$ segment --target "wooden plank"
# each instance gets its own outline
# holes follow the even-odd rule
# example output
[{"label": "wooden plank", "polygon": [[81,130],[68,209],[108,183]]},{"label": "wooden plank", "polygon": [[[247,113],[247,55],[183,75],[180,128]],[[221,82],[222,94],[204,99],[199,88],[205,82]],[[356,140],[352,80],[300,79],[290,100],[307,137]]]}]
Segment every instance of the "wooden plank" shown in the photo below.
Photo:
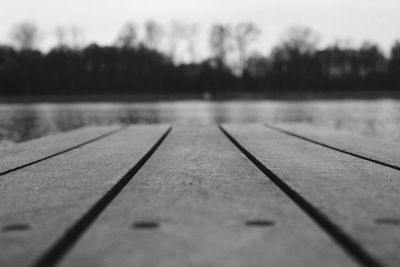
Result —
[{"label": "wooden plank", "polygon": [[384,140],[379,140],[366,137],[351,132],[340,130],[335,130],[325,127],[319,127],[307,124],[291,123],[283,123],[279,124],[265,125],[268,127],[283,131],[287,133],[319,144],[325,146],[362,158],[396,169],[400,170],[400,145],[397,143]]},{"label": "wooden plank", "polygon": [[111,204],[65,258],[59,266],[169,266],[173,267],[186,266],[354,266],[355,262],[339,247],[264,175],[231,144],[218,128],[214,127],[199,127],[175,128],[149,161]]},{"label": "wooden plank", "polygon": [[[400,212],[398,208],[400,204],[400,173],[396,170],[313,144],[295,137],[258,125],[249,125],[245,127],[238,125],[224,125],[224,129],[252,155],[275,175],[286,185],[314,207],[316,213],[332,222],[347,234],[352,240],[345,240],[344,243],[354,240],[363,246],[364,251],[357,251],[359,257],[371,256],[379,262],[392,266],[398,266],[400,259],[400,233],[399,229],[400,219]],[[353,244],[348,244],[351,250]]]},{"label": "wooden plank", "polygon": [[[126,179],[126,173],[130,173],[134,165],[141,161],[143,157],[167,130],[167,126],[134,126],[110,136],[59,156],[3,176],[0,185],[0,224],[1,228],[0,239],[0,266],[30,266],[35,262],[59,240],[63,238],[69,240],[74,230],[74,223],[84,218],[79,227],[84,228],[84,224],[90,224],[90,219],[96,216],[96,208],[100,210],[109,196],[122,179]],[[42,262],[36,266],[47,266],[50,264]],[[62,243],[57,250],[62,250],[66,244]]]},{"label": "wooden plank", "polygon": [[119,126],[99,126],[95,127],[88,127],[51,136],[44,137],[26,142],[21,143],[8,148],[4,148],[0,150],[0,175],[3,175],[19,169],[71,150],[88,143],[97,140],[114,132],[122,128]]}]

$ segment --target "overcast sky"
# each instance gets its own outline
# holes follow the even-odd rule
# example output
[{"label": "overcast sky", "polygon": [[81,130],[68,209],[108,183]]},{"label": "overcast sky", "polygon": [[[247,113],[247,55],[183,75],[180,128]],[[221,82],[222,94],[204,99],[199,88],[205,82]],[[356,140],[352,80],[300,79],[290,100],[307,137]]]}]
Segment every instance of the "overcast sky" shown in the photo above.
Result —
[{"label": "overcast sky", "polygon": [[43,32],[42,47],[49,47],[55,43],[54,30],[56,26],[68,26],[76,25],[83,29],[86,43],[95,42],[102,44],[111,44],[124,23],[130,21],[141,23],[148,19],[153,19],[167,25],[173,20],[194,23],[198,23],[203,34],[207,32],[211,24],[216,22],[229,23],[235,23],[243,21],[252,21],[260,27],[263,33],[256,48],[263,53],[268,53],[271,47],[276,44],[285,29],[293,25],[300,25],[309,26],[322,36],[322,45],[332,42],[337,39],[352,39],[354,45],[358,45],[365,40],[373,41],[379,44],[387,51],[395,39],[400,39],[400,0],[140,0],[22,0],[0,0],[0,43],[8,42],[10,27],[16,23],[27,20],[35,22]]}]

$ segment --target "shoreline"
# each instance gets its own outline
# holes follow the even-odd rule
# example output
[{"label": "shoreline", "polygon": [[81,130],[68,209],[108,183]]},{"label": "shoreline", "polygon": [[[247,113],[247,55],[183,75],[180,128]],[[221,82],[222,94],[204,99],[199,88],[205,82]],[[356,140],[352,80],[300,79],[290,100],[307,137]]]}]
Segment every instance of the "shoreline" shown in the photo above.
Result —
[{"label": "shoreline", "polygon": [[134,103],[188,101],[240,101],[261,101],[265,100],[288,101],[341,100],[370,100],[393,99],[400,99],[400,90],[378,92],[368,91],[335,92],[325,93],[313,92],[313,91],[297,93],[292,92],[284,93],[276,93],[272,92],[266,93],[243,93],[221,94],[209,95],[211,94],[129,94],[107,95],[77,95],[73,96],[63,95],[23,96],[0,96],[0,104],[51,103],[85,103],[89,102],[94,103]]}]

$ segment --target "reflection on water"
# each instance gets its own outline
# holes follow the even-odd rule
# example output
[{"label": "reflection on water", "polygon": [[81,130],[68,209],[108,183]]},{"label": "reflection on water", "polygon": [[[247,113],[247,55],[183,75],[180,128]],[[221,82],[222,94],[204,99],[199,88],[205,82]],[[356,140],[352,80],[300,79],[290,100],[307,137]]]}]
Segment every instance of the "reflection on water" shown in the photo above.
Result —
[{"label": "reflection on water", "polygon": [[232,122],[232,123],[275,122],[299,122],[325,126],[337,129],[344,129],[356,132],[372,137],[400,141],[400,101],[394,100],[380,100],[378,101],[297,101],[231,101],[223,102],[191,101],[120,104],[109,103],[105,104],[94,103],[80,104],[38,104],[10,105],[4,104],[0,105],[0,146],[7,146],[11,144],[89,125],[131,124],[148,123],[194,124],[201,125]]}]

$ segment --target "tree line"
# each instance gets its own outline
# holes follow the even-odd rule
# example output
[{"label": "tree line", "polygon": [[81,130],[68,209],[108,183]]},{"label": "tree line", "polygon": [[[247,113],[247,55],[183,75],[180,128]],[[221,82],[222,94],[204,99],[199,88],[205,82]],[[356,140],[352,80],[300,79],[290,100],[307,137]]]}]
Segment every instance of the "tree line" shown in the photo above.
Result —
[{"label": "tree line", "polygon": [[[113,45],[103,46],[92,44],[85,46],[81,45],[82,33],[78,28],[56,28],[57,45],[47,53],[37,50],[40,34],[34,23],[26,22],[15,25],[10,33],[13,45],[0,45],[0,95],[6,96],[69,95],[128,94],[166,94],[170,93],[189,94],[219,94],[241,92],[297,92],[308,91],[329,92],[358,90],[381,91],[396,91],[400,86],[400,42],[395,42],[388,56],[384,54],[377,44],[367,42],[357,48],[338,43],[322,48],[318,48],[319,36],[308,27],[296,27],[290,28],[268,56],[252,51],[252,46],[262,33],[254,23],[240,23],[236,25],[214,24],[210,30],[208,39],[210,55],[207,59],[198,59],[198,27],[194,24],[172,23],[169,32],[169,42],[164,46],[165,28],[153,21],[148,21],[144,26],[144,37],[138,38],[138,27],[133,23],[128,23],[122,28]],[[183,61],[178,57],[184,53],[189,60]]]}]

